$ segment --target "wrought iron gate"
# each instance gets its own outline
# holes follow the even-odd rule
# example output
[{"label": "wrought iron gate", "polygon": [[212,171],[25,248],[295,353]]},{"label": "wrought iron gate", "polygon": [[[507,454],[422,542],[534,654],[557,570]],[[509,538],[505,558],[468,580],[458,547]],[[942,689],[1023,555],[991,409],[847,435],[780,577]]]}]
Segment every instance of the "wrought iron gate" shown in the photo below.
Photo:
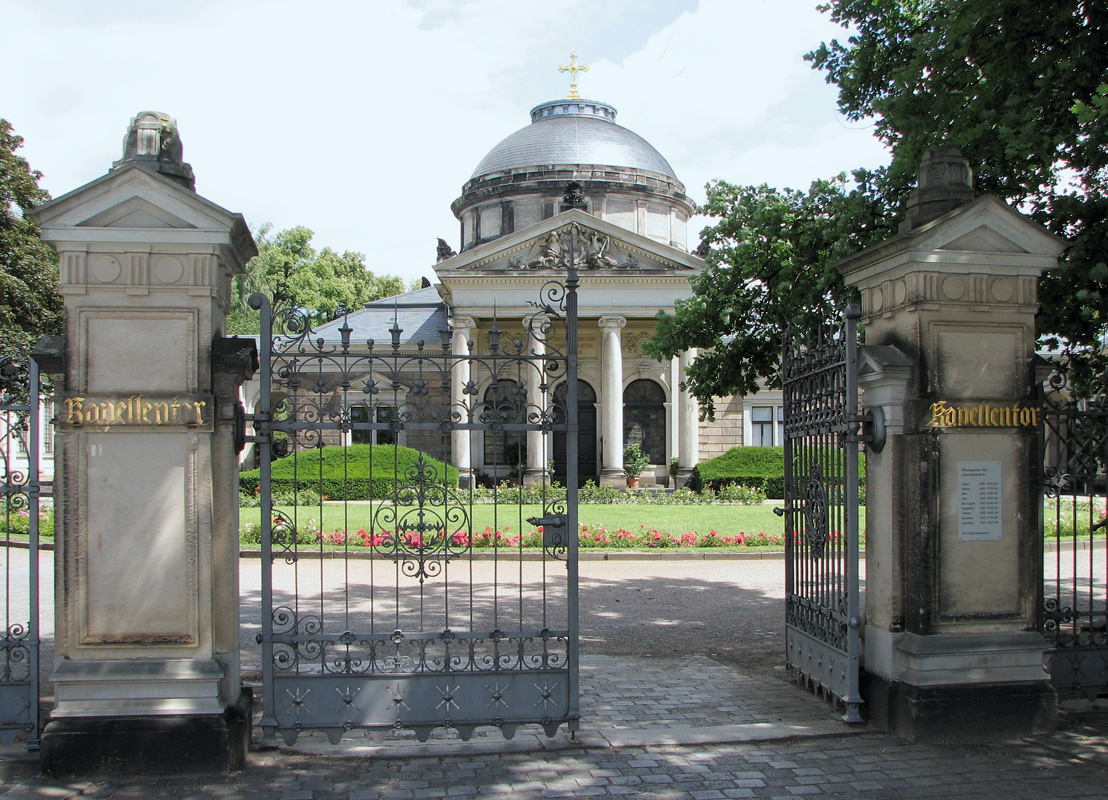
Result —
[{"label": "wrought iron gate", "polygon": [[1064,369],[1058,368],[1046,382],[1040,431],[1041,451],[1043,455],[1042,488],[1042,528],[1044,532],[1043,579],[1039,615],[1041,630],[1051,644],[1045,660],[1053,684],[1062,691],[1077,690],[1092,698],[1108,689],[1108,578],[1108,553],[1105,546],[1105,531],[1108,526],[1108,492],[1105,485],[1108,456],[1108,385],[1088,399],[1074,396]]},{"label": "wrought iron gate", "polygon": [[[39,680],[38,569],[40,484],[39,471],[40,420],[39,415],[39,373],[37,364],[24,354],[0,357],[0,503],[0,533],[4,537],[3,572],[0,578],[4,604],[3,628],[0,632],[0,744],[10,745],[19,733],[26,733],[28,749],[37,749],[39,733]],[[21,551],[13,548],[15,542],[22,544],[25,534],[28,548],[25,568]]]},{"label": "wrought iron gate", "polygon": [[862,620],[859,595],[858,450],[863,419],[858,407],[856,326],[860,313],[856,306],[849,307],[841,329],[824,331],[813,341],[799,341],[791,329],[786,334],[782,360],[785,445],[785,507],[786,563],[786,636],[787,664],[816,690],[828,693],[846,705],[846,722],[860,722],[859,657]]},{"label": "wrought iron gate", "polygon": [[[290,744],[302,730],[320,729],[335,743],[347,730],[362,729],[378,740],[394,729],[411,729],[424,741],[435,727],[454,728],[466,740],[478,726],[497,726],[509,739],[519,725],[538,723],[551,737],[563,723],[573,732],[578,726],[577,515],[577,275],[571,264],[566,282],[547,282],[520,323],[518,316],[503,331],[494,317],[490,328],[467,342],[447,329],[432,331],[433,342],[406,336],[398,309],[386,342],[353,341],[348,317],[314,331],[297,311],[272,312],[267,299],[255,294],[250,303],[262,312],[260,405],[253,419],[261,467],[263,728],[268,738],[279,732]],[[525,505],[523,490],[492,487],[493,504],[482,505],[478,488],[455,487],[450,443],[529,481],[539,498]],[[566,489],[551,484],[548,470],[555,433],[566,444]],[[315,453],[335,457],[348,479],[327,482]],[[389,455],[384,465],[351,443],[354,438],[383,444]],[[278,505],[278,489],[313,495],[294,506]],[[277,467],[292,470],[293,479],[274,477]]]}]

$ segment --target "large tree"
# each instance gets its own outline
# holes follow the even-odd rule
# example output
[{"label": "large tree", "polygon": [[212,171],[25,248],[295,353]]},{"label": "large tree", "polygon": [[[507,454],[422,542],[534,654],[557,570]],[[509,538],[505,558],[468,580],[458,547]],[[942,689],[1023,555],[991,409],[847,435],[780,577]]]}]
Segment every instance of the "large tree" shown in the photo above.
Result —
[{"label": "large tree", "polygon": [[259,253],[247,266],[247,274],[236,281],[236,302],[228,321],[228,333],[258,333],[258,315],[246,305],[251,293],[260,291],[270,296],[277,305],[301,309],[311,317],[314,324],[335,318],[343,308],[353,310],[370,301],[399,294],[405,290],[400,277],[378,276],[366,268],[364,254],[350,251],[340,254],[327,247],[318,253],[311,245],[313,233],[309,228],[299,226],[273,234],[269,225],[261,227],[256,237]]},{"label": "large tree", "polygon": [[[1108,5],[1078,0],[835,0],[819,8],[852,32],[846,40],[824,43],[807,57],[839,90],[839,109],[852,121],[872,120],[876,134],[892,151],[889,167],[857,175],[857,185],[841,184],[827,197],[827,181],[816,181],[808,193],[780,192],[745,186],[719,195],[722,184],[711,186],[706,211],[720,221],[704,231],[711,279],[697,281],[695,299],[679,305],[675,320],[661,320],[655,350],[663,357],[693,346],[726,353],[739,364],[709,368],[716,356],[707,356],[704,369],[693,368],[688,385],[710,412],[711,397],[750,390],[754,372],[775,380],[776,367],[755,344],[743,345],[745,318],[732,313],[729,328],[718,315],[695,319],[710,298],[729,302],[742,313],[763,295],[781,301],[755,307],[767,332],[790,321],[812,320],[811,312],[841,298],[842,290],[829,265],[839,257],[888,235],[901,212],[925,148],[942,143],[959,146],[975,168],[978,190],[1001,197],[1072,243],[1059,268],[1046,274],[1039,287],[1042,309],[1037,322],[1042,341],[1068,356],[1088,374],[1103,367],[1102,344],[1108,322]],[[752,197],[765,197],[771,206],[787,199],[798,208],[821,209],[827,228],[816,234],[780,225],[772,214],[750,214]],[[742,260],[755,244],[787,268],[765,270]],[[825,245],[798,249],[798,237]],[[737,286],[729,299],[715,287]],[[846,213],[846,224],[831,217]]]},{"label": "large tree", "polygon": [[14,134],[8,121],[0,118],[0,356],[11,355],[20,348],[28,350],[41,335],[60,333],[62,325],[62,306],[58,288],[58,271],[55,251],[40,239],[37,227],[23,212],[49,199],[49,194],[38,186],[42,174],[30,168],[26,160],[14,153],[22,144],[22,138]]}]

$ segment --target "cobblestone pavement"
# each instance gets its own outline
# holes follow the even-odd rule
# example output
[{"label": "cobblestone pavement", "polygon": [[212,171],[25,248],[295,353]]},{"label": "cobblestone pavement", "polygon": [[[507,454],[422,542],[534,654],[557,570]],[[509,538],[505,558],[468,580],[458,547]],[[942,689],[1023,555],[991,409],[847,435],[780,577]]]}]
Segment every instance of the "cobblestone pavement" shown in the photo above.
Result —
[{"label": "cobblestone pavement", "polygon": [[3,800],[31,798],[272,798],[276,800],[390,800],[511,796],[513,800],[565,797],[632,797],[676,799],[833,797],[838,798],[1108,798],[1108,708],[1083,702],[1067,705],[1061,729],[1053,734],[998,744],[926,745],[905,743],[864,727],[850,728],[839,722],[828,705],[784,681],[753,679],[707,658],[651,659],[588,657],[582,667],[584,721],[576,741],[561,733],[555,740],[524,732],[506,743],[495,732],[464,742],[443,735],[423,744],[401,738],[374,747],[355,737],[335,747],[305,734],[293,748],[253,751],[244,770],[234,774],[95,783],[61,783],[33,776],[34,761],[24,758],[22,778],[9,750],[0,749],[0,769],[8,756],[8,779],[0,791]]}]

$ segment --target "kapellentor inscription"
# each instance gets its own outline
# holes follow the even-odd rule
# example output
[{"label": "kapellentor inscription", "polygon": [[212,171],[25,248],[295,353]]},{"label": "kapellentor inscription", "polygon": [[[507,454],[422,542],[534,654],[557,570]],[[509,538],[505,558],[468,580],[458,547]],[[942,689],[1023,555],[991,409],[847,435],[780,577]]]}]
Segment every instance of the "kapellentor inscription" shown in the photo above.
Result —
[{"label": "kapellentor inscription", "polygon": [[137,394],[123,397],[95,397],[76,395],[63,397],[58,406],[59,412],[54,422],[59,427],[131,428],[140,427],[170,427],[211,428],[211,396],[153,396]]},{"label": "kapellentor inscription", "polygon": [[943,399],[930,404],[928,427],[970,427],[974,428],[989,427],[1011,427],[1034,428],[1039,424],[1040,408],[1019,403],[999,404],[984,402],[972,405],[953,406]]}]

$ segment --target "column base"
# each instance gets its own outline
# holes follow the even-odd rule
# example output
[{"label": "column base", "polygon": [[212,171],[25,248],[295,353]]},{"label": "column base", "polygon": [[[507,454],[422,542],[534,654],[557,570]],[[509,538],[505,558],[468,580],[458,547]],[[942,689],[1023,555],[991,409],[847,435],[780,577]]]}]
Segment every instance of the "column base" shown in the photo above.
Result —
[{"label": "column base", "polygon": [[528,469],[523,476],[523,486],[541,485],[545,481],[549,482],[551,478],[546,469]]},{"label": "column base", "polygon": [[952,686],[917,686],[866,674],[863,678],[862,693],[865,702],[862,711],[868,722],[888,733],[912,742],[943,741],[996,741],[1047,732],[1055,727],[1057,716],[1057,693],[1048,682],[958,685]]},{"label": "column base", "polygon": [[249,688],[245,686],[237,703],[220,714],[165,716],[70,717],[49,720],[41,738],[41,763],[43,771],[58,778],[116,779],[134,776],[159,776],[200,773],[228,772],[242,768],[251,738],[253,696]]},{"label": "column base", "polygon": [[626,475],[622,470],[602,469],[599,480],[601,486],[610,486],[618,488],[627,488],[627,482]]}]

